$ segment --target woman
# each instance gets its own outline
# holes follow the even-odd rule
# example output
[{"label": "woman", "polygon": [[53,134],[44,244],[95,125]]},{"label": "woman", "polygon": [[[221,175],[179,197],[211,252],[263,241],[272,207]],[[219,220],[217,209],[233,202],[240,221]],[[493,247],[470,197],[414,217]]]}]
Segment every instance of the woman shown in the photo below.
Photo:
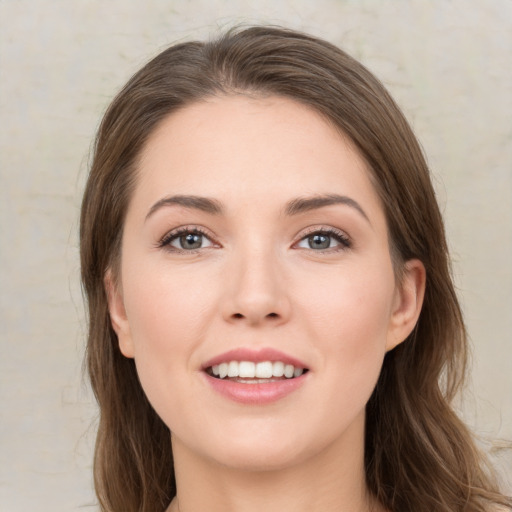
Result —
[{"label": "woman", "polygon": [[284,29],[255,27],[229,33],[214,42],[178,44],[163,52],[137,73],[112,102],[99,129],[93,163],[82,204],[81,227],[82,277],[89,305],[88,369],[101,412],[95,459],[95,485],[103,511],[168,511],[172,512],[280,510],[357,511],[483,511],[510,504],[492,481],[468,431],[449,406],[463,380],[466,357],[465,329],[451,278],[443,224],[421,149],[400,111],[378,80],[345,53],[322,40]]}]

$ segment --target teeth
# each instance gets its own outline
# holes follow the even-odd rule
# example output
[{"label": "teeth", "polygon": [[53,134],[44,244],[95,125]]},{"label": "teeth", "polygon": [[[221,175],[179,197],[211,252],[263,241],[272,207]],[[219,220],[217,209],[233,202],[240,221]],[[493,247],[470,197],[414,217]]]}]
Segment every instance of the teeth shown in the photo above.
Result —
[{"label": "teeth", "polygon": [[292,378],[294,374],[294,366],[288,364],[284,366],[284,376],[287,378]]},{"label": "teeth", "polygon": [[280,362],[281,361],[277,361],[273,363],[273,367],[272,370],[273,376],[278,377],[282,377],[284,374],[284,367],[285,367],[284,363]]},{"label": "teeth", "polygon": [[239,375],[239,365],[237,361],[232,361],[228,363],[228,369],[227,376],[230,377],[238,377]]},{"label": "teeth", "polygon": [[274,377],[278,378],[283,376],[289,379],[300,376],[304,373],[304,369],[299,367],[295,368],[293,365],[284,363],[280,361],[272,362],[268,361],[256,363],[248,361],[229,361],[211,367],[211,371],[213,375],[223,379],[227,377],[233,378],[250,379],[270,379]]},{"label": "teeth", "polygon": [[259,378],[271,378],[273,375],[273,366],[271,362],[260,362],[255,365],[257,366],[256,367],[255,376]]},{"label": "teeth", "polygon": [[226,363],[221,363],[219,366],[219,377],[222,379],[226,377],[228,373],[228,364]]},{"label": "teeth", "polygon": [[[255,363],[251,362],[243,361],[239,363],[234,362],[234,364],[239,366],[238,367],[238,375],[235,375],[242,378],[254,378],[256,375],[256,367]],[[230,362],[230,366],[233,363],[233,362]]]}]

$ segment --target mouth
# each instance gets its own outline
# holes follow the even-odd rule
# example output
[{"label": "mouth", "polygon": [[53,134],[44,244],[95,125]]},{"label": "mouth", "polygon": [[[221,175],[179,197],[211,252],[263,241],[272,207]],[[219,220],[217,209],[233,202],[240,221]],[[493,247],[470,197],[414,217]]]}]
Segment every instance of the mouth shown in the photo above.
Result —
[{"label": "mouth", "polygon": [[299,392],[310,379],[308,374],[310,370],[305,364],[295,357],[270,347],[255,349],[241,347],[218,355],[203,364],[201,370],[210,388],[223,397],[235,402],[247,405],[257,405],[261,406],[281,400],[288,396]]},{"label": "mouth", "polygon": [[210,377],[221,380],[232,381],[243,384],[261,384],[296,379],[309,371],[308,369],[297,365],[297,366],[281,361],[259,361],[261,362],[231,360],[215,364],[204,369]]}]

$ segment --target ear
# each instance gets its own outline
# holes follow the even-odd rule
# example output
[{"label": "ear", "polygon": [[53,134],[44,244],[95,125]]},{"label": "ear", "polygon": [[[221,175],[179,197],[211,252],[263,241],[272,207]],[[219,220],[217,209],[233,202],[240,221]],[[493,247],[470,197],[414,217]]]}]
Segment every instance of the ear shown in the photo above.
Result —
[{"label": "ear", "polygon": [[395,297],[388,332],[386,351],[390,351],[405,340],[413,330],[418,320],[421,310],[425,291],[426,279],[426,272],[423,263],[417,259],[413,259],[405,262],[401,283],[398,283],[395,293]]},{"label": "ear", "polygon": [[118,338],[119,346],[120,350],[125,357],[134,358],[134,348],[129,324],[126,313],[122,291],[119,286],[114,281],[110,268],[106,274],[104,280],[104,284],[107,297],[108,307],[112,326]]}]

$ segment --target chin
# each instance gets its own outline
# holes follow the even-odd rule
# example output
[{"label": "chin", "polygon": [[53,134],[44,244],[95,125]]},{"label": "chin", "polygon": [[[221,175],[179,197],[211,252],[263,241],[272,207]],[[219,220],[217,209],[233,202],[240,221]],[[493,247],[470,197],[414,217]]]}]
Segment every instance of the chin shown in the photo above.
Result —
[{"label": "chin", "polygon": [[197,461],[202,460],[222,467],[240,471],[255,472],[275,471],[290,467],[302,462],[308,458],[308,453],[314,452],[318,441],[313,435],[310,439],[297,429],[291,431],[288,425],[281,425],[268,421],[236,422],[236,425],[218,424],[205,435],[204,427],[201,436],[197,435],[190,431],[174,431],[172,436],[175,455],[180,456],[191,457]]},{"label": "chin", "polygon": [[292,428],[288,425],[278,425],[274,422],[269,423],[257,422],[253,427],[237,428],[220,437],[214,436],[207,445],[203,444],[204,454],[223,466],[242,471],[255,472],[263,472],[283,470],[306,462],[331,444],[330,436],[322,436],[320,430],[316,429]]},{"label": "chin", "polygon": [[295,448],[294,451],[286,450],[274,445],[266,445],[263,450],[260,446],[246,447],[242,447],[237,450],[230,449],[229,451],[217,455],[217,462],[221,465],[238,471],[255,472],[266,472],[277,471],[292,467],[303,462],[307,459],[306,455]]}]

